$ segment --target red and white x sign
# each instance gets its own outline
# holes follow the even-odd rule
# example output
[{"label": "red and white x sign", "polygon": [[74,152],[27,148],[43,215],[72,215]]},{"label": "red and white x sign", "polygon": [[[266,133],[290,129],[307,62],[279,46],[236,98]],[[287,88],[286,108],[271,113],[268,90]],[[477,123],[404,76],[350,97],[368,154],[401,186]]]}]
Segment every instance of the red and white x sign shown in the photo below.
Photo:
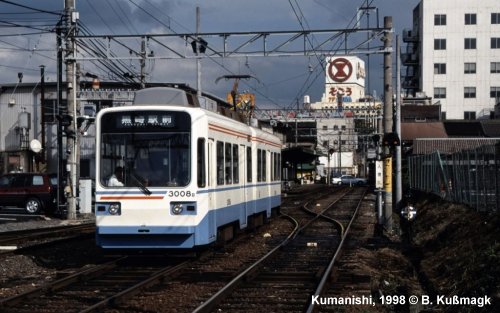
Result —
[{"label": "red and white x sign", "polygon": [[333,60],[329,63],[328,70],[328,74],[331,79],[336,82],[343,82],[347,80],[351,76],[353,72],[353,68],[352,65],[349,60],[348,60],[344,58],[338,58]]}]

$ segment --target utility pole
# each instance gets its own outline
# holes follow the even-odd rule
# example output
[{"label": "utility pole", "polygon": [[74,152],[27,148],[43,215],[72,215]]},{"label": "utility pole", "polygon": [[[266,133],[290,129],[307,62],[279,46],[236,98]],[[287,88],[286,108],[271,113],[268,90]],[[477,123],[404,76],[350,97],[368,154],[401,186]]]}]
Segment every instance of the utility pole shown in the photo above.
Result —
[{"label": "utility pole", "polygon": [[57,171],[58,184],[59,188],[57,188],[57,211],[59,212],[61,209],[61,204],[62,196],[61,189],[63,182],[64,171],[63,170],[63,137],[62,122],[61,117],[63,113],[62,96],[62,60],[63,56],[62,37],[62,20],[57,25],[56,33],[57,39],[56,46],[57,44],[57,117],[58,115],[57,124],[57,152],[58,160]]},{"label": "utility pole", "polygon": [[[357,16],[358,14],[357,21],[357,25],[358,29],[360,26],[360,22],[362,14],[362,12],[365,12],[367,20],[366,27],[368,30],[370,27],[370,12],[373,11],[376,13],[376,23],[378,28],[379,22],[378,8],[373,6],[369,6],[370,1],[366,0],[364,6],[362,6],[358,9]],[[373,96],[371,91],[370,82],[370,56],[369,52],[366,56],[367,60],[367,64],[366,68],[368,69],[367,74],[367,80],[366,94],[371,95]],[[367,50],[370,50],[370,39],[372,35],[371,33],[367,33]]]},{"label": "utility pole", "polygon": [[201,59],[199,55],[200,53],[200,42],[199,38],[200,28],[200,8],[198,5],[196,8],[196,59],[197,79],[197,94],[199,98],[201,95]]},{"label": "utility pole", "polygon": [[[400,72],[401,62],[400,39],[398,35],[396,35],[396,87],[396,108],[395,127],[395,131],[401,140],[399,141],[402,142],[401,133],[401,89]],[[396,208],[400,208],[402,197],[402,148],[401,144],[396,146],[396,156],[395,154],[396,162],[396,183],[395,190],[396,188],[395,196]]]},{"label": "utility pole", "polygon": [[[384,68],[384,134],[388,134],[393,132],[393,98],[392,75],[392,54],[391,50],[392,42],[392,27],[393,29],[392,17],[386,16],[384,19],[384,27],[391,30],[385,32],[384,37],[384,60],[383,64]],[[392,231],[392,209],[393,205],[392,196],[392,158],[390,146],[386,146],[384,149],[385,160],[384,158],[384,225],[387,230]]]},{"label": "utility pole", "polygon": [[78,162],[77,157],[78,153],[77,138],[77,115],[76,94],[77,88],[75,59],[76,51],[76,47],[75,38],[78,15],[75,9],[75,0],[65,0],[65,17],[66,29],[65,27],[66,49],[65,59],[66,67],[66,84],[67,106],[67,112],[69,125],[66,127],[67,147],[67,169],[68,171],[67,184],[65,188],[65,193],[67,197],[67,219],[71,220],[76,218],[77,183],[77,168]]},{"label": "utility pole", "polygon": [[[41,143],[42,145],[41,160],[44,164],[46,161],[46,152],[45,131],[45,112],[46,112],[44,104],[45,100],[45,65],[41,65],[40,68],[40,77],[41,81],[40,86],[41,92],[40,90],[40,95],[41,117]],[[38,166],[38,160],[37,162],[37,168]]]},{"label": "utility pole", "polygon": [[140,85],[141,89],[144,89],[145,87],[145,75],[146,55],[146,41],[145,37],[143,37],[141,43],[141,58],[140,63],[141,67],[140,78]]}]

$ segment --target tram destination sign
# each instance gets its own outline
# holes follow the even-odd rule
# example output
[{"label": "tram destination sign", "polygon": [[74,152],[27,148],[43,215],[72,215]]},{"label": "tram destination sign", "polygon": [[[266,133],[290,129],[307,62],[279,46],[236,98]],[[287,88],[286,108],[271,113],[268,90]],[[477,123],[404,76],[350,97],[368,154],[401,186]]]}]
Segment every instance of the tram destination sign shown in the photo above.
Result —
[{"label": "tram destination sign", "polygon": [[175,126],[175,119],[174,115],[166,114],[137,114],[133,115],[127,114],[123,114],[118,120],[120,128],[141,128],[152,127],[171,128]]}]

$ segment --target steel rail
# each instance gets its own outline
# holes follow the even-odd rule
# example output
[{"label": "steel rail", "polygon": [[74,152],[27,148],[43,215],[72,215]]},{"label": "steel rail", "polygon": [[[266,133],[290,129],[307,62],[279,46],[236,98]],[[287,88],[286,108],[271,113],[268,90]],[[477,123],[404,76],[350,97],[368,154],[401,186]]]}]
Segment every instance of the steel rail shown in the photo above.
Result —
[{"label": "steel rail", "polygon": [[[349,233],[350,228],[356,217],[367,190],[366,187],[357,205],[353,215],[343,233],[338,247],[328,266],[325,271],[318,285],[316,290],[313,295],[321,295],[323,292],[330,277],[330,275],[335,264],[335,262],[339,256],[343,247],[343,245]],[[309,313],[315,312],[316,308],[315,303],[311,302],[305,312]]]},{"label": "steel rail", "polygon": [[80,229],[85,229],[89,227],[95,227],[95,225],[92,221],[92,223],[88,223],[76,225],[63,226],[49,227],[41,229],[37,229],[21,230],[5,232],[0,232],[0,245],[2,245],[32,238],[37,239],[41,236],[54,236],[59,233],[77,230]]},{"label": "steel rail", "polygon": [[92,312],[107,306],[115,305],[121,302],[127,297],[130,297],[140,292],[140,291],[153,285],[160,281],[164,280],[165,277],[177,272],[181,269],[185,267],[190,261],[185,261],[175,266],[169,266],[162,269],[151,275],[152,276],[140,282],[135,285],[128,288],[93,305],[85,309],[80,311],[80,313],[85,313]]},{"label": "steel rail", "polygon": [[75,282],[88,280],[97,275],[103,272],[116,267],[118,262],[123,260],[128,257],[123,257],[118,259],[78,272],[63,278],[49,283],[40,287],[24,292],[20,294],[3,299],[0,299],[0,307],[8,307],[17,304],[23,300],[31,297],[35,297],[41,295],[56,291]]},{"label": "steel rail", "polygon": [[[299,228],[299,224],[297,220],[290,216],[283,213],[282,214],[285,218],[289,218],[295,222],[295,227],[286,239],[281,243],[233,279],[210,298],[194,310],[193,313],[206,313],[210,312],[225,298],[242,282],[244,278],[248,278],[253,273],[266,261],[270,259],[274,254],[285,246],[313,222],[319,218],[328,218],[320,213],[313,213],[317,215]],[[351,191],[349,190],[340,196],[341,197],[333,202],[323,212],[329,209],[334,204]],[[303,208],[310,213],[313,212],[306,208],[310,203],[317,200],[311,200],[302,205]],[[321,193],[319,198],[323,196]]]},{"label": "steel rail", "polygon": [[267,260],[287,244],[291,240],[292,240],[295,234],[300,231],[298,221],[292,217],[288,215],[282,213],[282,216],[289,219],[295,223],[295,227],[285,240],[241,273],[233,279],[222,288],[209,299],[195,309],[192,313],[207,313],[211,311],[218,305],[220,301],[233,291],[242,280],[246,277],[255,272],[262,263]]}]

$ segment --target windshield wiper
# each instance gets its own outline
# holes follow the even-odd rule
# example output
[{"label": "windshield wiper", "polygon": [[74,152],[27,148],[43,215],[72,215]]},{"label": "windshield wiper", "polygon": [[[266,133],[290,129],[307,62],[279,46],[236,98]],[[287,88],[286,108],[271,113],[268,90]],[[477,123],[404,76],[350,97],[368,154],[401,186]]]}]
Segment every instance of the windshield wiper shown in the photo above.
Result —
[{"label": "windshield wiper", "polygon": [[131,175],[131,176],[134,180],[139,188],[144,194],[149,196],[150,195],[153,193],[146,187],[142,181],[141,177],[136,174],[132,172]]}]

